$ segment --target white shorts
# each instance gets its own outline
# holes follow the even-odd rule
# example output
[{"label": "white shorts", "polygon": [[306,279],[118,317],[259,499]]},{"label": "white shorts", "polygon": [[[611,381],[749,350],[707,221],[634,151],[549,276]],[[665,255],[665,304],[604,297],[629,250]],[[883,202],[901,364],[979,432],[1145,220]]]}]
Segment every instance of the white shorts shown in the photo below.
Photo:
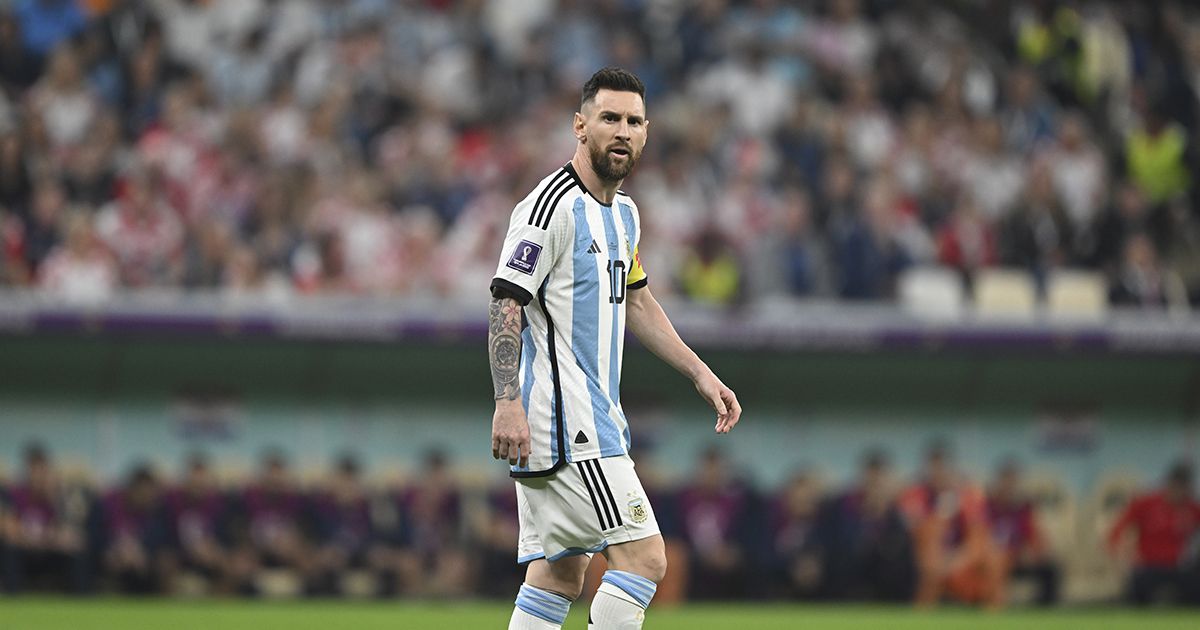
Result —
[{"label": "white shorts", "polygon": [[622,455],[612,457],[569,463],[550,476],[516,479],[519,521],[518,564],[542,558],[552,562],[564,557],[599,552],[608,546],[646,538],[660,533],[657,521],[629,456]]}]

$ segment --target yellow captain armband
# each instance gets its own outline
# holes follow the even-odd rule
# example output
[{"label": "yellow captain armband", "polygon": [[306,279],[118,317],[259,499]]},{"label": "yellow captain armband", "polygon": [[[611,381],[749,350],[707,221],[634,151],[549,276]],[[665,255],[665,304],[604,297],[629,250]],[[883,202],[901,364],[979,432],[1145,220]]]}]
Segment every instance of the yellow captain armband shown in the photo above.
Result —
[{"label": "yellow captain armband", "polygon": [[633,252],[631,267],[626,279],[626,286],[638,288],[646,284],[647,275],[640,261],[639,249],[635,248]]}]

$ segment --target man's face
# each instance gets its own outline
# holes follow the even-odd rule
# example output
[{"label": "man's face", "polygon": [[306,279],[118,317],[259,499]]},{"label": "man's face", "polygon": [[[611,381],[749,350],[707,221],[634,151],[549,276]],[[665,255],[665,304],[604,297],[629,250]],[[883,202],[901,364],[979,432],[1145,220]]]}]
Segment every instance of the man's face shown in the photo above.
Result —
[{"label": "man's face", "polygon": [[606,182],[617,182],[627,177],[641,155],[646,142],[648,122],[645,117],[645,109],[642,97],[633,92],[600,89],[592,100],[584,104],[581,112],[576,114],[574,127],[577,137],[586,144],[593,167],[597,175]]}]

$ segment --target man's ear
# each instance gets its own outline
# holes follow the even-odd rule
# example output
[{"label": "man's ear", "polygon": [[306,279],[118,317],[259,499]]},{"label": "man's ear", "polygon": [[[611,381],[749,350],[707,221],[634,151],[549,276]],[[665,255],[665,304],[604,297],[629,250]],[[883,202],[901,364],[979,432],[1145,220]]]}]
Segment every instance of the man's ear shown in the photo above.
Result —
[{"label": "man's ear", "polygon": [[581,112],[577,112],[574,114],[573,125],[574,134],[579,142],[584,142],[586,139],[586,120]]}]

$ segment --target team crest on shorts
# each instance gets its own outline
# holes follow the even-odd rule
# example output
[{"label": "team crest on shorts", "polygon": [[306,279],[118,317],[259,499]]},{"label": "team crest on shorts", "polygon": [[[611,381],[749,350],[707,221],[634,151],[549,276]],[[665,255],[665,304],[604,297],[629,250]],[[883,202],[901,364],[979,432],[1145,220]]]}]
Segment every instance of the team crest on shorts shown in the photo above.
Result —
[{"label": "team crest on shorts", "polygon": [[639,524],[644,523],[648,518],[648,513],[643,499],[634,492],[631,492],[627,495],[629,499],[628,504],[629,512],[629,516],[632,521]]}]

